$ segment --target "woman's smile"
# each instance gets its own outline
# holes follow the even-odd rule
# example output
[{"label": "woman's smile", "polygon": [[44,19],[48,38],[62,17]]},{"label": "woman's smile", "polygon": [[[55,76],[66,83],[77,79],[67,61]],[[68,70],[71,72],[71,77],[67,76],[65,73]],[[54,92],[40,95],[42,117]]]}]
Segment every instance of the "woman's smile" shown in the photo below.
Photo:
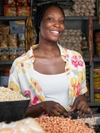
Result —
[{"label": "woman's smile", "polygon": [[59,31],[55,30],[50,30],[51,34],[54,36],[59,37],[60,33]]}]

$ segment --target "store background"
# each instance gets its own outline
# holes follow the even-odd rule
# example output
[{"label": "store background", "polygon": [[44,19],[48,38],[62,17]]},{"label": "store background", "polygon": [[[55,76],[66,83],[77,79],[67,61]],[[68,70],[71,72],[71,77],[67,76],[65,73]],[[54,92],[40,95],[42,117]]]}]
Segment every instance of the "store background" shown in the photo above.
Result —
[{"label": "store background", "polygon": [[[7,86],[8,82],[9,75],[9,71],[14,59],[19,56],[23,53],[29,49],[28,45],[30,42],[30,46],[35,43],[36,36],[32,22],[34,18],[33,15],[36,9],[39,5],[47,2],[56,1],[61,5],[64,10],[66,17],[65,26],[66,24],[66,29],[64,34],[59,42],[61,45],[67,48],[80,52],[84,58],[84,60],[86,64],[86,72],[87,82],[88,92],[86,95],[88,101],[90,106],[93,108],[94,112],[99,112],[100,114],[100,108],[99,110],[100,104],[100,0],[82,0],[84,1],[78,0],[47,0],[49,1],[43,0],[35,0],[25,1],[29,3],[26,6],[22,3],[15,5],[15,4],[5,5],[5,1],[7,4],[7,0],[1,0],[0,3],[0,33],[0,37],[4,36],[3,37],[2,41],[4,41],[3,39],[9,36],[13,38],[15,38],[14,42],[16,42],[14,46],[11,45],[8,41],[5,45],[1,44],[1,40],[0,43],[0,86]],[[11,13],[11,14],[4,13],[4,8],[7,7],[17,7],[15,6],[20,6],[20,11],[21,15],[16,12],[16,15]],[[2,30],[2,24],[6,26],[3,26],[7,28],[9,27],[9,30],[7,34],[6,30]],[[90,31],[92,34],[92,40],[90,44],[89,37]],[[28,10],[26,14],[25,14],[24,10],[27,6],[31,9],[29,10]],[[92,20],[92,25],[90,28],[90,20]],[[8,36],[4,37],[5,33]],[[25,8],[22,10],[23,5]],[[29,32],[28,29],[32,29]],[[33,35],[30,37],[31,33]],[[18,29],[19,27],[19,30],[15,30]],[[27,31],[27,36],[26,34]],[[91,60],[92,57],[92,62]]]}]

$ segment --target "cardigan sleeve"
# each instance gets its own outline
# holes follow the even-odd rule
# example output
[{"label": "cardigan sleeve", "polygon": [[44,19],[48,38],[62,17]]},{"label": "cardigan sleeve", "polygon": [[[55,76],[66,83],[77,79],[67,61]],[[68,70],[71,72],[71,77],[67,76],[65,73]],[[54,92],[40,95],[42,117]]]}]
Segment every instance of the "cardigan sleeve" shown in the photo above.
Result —
[{"label": "cardigan sleeve", "polygon": [[81,55],[79,55],[81,54],[75,51],[69,51],[70,55],[69,53],[69,62],[70,66],[69,64],[69,69],[68,69],[69,71],[67,75],[69,78],[68,77],[69,81],[69,96],[70,100],[69,100],[70,102],[68,103],[72,104],[76,97],[79,95],[85,94],[87,92],[86,79],[86,68],[85,63]]},{"label": "cardigan sleeve", "polygon": [[81,60],[83,65],[81,67],[79,64],[78,69],[78,77],[80,85],[80,94],[83,94],[87,92],[86,79],[86,66],[84,61],[81,55]]},{"label": "cardigan sleeve", "polygon": [[16,61],[14,61],[11,67],[10,72],[9,78],[8,87],[9,88],[15,91],[20,91],[20,86],[18,78],[18,71],[16,65]]}]

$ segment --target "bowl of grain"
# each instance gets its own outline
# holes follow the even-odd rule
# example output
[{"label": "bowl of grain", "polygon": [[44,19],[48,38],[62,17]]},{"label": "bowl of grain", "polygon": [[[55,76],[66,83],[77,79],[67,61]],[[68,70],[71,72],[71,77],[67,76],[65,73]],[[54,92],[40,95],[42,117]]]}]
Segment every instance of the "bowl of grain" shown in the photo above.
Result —
[{"label": "bowl of grain", "polygon": [[20,120],[24,118],[26,111],[29,105],[30,99],[29,97],[24,96],[20,93],[16,92],[4,87],[0,87],[0,122],[6,121],[4,122],[9,123],[11,123],[9,122]]}]

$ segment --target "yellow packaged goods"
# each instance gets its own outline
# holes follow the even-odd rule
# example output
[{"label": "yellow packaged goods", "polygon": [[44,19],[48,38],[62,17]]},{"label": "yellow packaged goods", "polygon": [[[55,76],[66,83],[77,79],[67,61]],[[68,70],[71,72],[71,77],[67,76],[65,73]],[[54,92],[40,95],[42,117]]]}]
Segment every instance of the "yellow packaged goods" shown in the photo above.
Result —
[{"label": "yellow packaged goods", "polygon": [[100,30],[97,30],[95,34],[95,38],[96,48],[96,56],[100,57]]},{"label": "yellow packaged goods", "polygon": [[94,102],[100,102],[100,99],[94,99]]},{"label": "yellow packaged goods", "polygon": [[30,17],[28,17],[26,21],[26,34],[25,32],[26,40],[26,50],[29,50],[31,46],[35,44],[36,42],[36,37],[37,37],[35,29],[32,23],[32,21]]},{"label": "yellow packaged goods", "polygon": [[96,89],[100,89],[100,81],[96,83],[94,83],[94,88]]},{"label": "yellow packaged goods", "polygon": [[0,123],[0,133],[45,133],[45,132],[36,121],[32,118],[27,118],[19,121],[13,122],[12,122],[9,124],[3,123],[5,122]]},{"label": "yellow packaged goods", "polygon": [[98,66],[99,67],[95,67],[94,70],[94,89],[100,89],[100,67]]},{"label": "yellow packaged goods", "polygon": [[0,48],[7,48],[8,46],[8,39],[7,35],[2,35],[1,39],[2,39],[0,44]]},{"label": "yellow packaged goods", "polygon": [[4,24],[0,24],[0,34],[3,35],[8,35],[10,30],[9,26]]},{"label": "yellow packaged goods", "polygon": [[9,47],[17,47],[17,34],[10,34],[9,33],[8,38]]},{"label": "yellow packaged goods", "polygon": [[100,68],[95,68],[94,70],[94,74],[100,74]]},{"label": "yellow packaged goods", "polygon": [[99,93],[94,95],[95,99],[100,99],[100,94]]},{"label": "yellow packaged goods", "polygon": [[3,40],[3,35],[0,35],[0,46],[1,48],[1,44]]}]

